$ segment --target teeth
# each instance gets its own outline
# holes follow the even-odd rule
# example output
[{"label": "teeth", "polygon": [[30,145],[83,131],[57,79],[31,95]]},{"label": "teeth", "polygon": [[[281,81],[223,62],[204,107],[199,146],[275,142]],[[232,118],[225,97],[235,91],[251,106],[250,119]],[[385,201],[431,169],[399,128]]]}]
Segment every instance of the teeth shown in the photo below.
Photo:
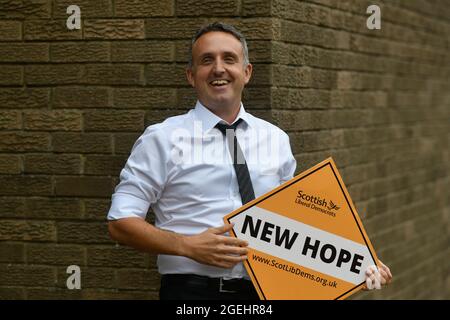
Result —
[{"label": "teeth", "polygon": [[224,85],[228,83],[230,81],[226,80],[214,80],[216,81],[212,81],[211,84],[214,85]]}]

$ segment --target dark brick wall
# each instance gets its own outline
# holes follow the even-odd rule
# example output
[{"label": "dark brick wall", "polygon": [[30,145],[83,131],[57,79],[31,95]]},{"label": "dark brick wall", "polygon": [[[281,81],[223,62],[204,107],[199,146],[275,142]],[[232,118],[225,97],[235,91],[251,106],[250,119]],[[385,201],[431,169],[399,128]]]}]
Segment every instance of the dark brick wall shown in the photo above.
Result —
[{"label": "dark brick wall", "polygon": [[[450,55],[450,4],[444,0],[308,0],[232,0],[219,2],[206,0],[101,0],[97,1],[79,0],[0,0],[0,299],[110,299],[114,298],[156,299],[159,279],[155,267],[155,257],[117,246],[108,238],[105,220],[113,188],[133,143],[146,126],[190,109],[196,98],[183,77],[189,39],[199,25],[217,20],[234,23],[248,38],[254,77],[245,92],[245,104],[250,111],[277,124],[289,133],[299,172],[330,156],[334,157],[380,258],[391,267],[396,281],[383,291],[356,294],[355,299],[450,299],[449,252],[449,163]],[[82,269],[82,290],[66,290],[66,268],[74,263]],[[66,28],[66,7],[75,3],[81,7],[82,29],[71,31]],[[379,4],[382,14],[381,30],[368,30],[366,8],[372,4]]]}]

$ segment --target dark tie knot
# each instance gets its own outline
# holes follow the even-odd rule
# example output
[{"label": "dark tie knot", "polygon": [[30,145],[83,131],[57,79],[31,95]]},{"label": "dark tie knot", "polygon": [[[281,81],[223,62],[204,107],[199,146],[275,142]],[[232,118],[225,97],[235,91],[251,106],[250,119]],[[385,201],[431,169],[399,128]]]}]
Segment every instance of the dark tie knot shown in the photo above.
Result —
[{"label": "dark tie knot", "polygon": [[222,133],[222,134],[226,135],[226,130],[233,130],[233,132],[235,131],[238,125],[242,122],[242,118],[239,118],[234,124],[230,125],[219,123],[216,124],[216,128],[218,128]]}]

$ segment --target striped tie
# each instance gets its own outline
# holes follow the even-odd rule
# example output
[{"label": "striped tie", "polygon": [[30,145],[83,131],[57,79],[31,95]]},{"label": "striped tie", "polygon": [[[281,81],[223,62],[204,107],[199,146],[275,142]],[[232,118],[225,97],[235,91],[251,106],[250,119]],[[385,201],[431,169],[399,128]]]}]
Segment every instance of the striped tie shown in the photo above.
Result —
[{"label": "striped tie", "polygon": [[243,205],[252,200],[255,199],[254,191],[251,180],[248,168],[242,151],[236,137],[235,131],[237,127],[242,121],[242,119],[238,119],[233,125],[228,125],[219,123],[215,126],[222,132],[222,134],[226,136],[229,148],[238,182],[242,203]]}]

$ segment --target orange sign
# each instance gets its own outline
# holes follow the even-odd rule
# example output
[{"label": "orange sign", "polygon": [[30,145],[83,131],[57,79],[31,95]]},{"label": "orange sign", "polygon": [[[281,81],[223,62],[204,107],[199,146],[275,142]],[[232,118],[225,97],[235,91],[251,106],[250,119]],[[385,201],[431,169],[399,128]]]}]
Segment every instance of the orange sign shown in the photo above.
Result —
[{"label": "orange sign", "polygon": [[250,202],[226,216],[224,220],[229,223],[235,223],[232,232],[234,236],[249,242],[249,253],[245,266],[261,299],[265,300],[288,299],[343,299],[358,291],[365,282],[365,271],[368,266],[378,263],[377,257],[340,175],[331,157],[311,168],[262,196]]}]

